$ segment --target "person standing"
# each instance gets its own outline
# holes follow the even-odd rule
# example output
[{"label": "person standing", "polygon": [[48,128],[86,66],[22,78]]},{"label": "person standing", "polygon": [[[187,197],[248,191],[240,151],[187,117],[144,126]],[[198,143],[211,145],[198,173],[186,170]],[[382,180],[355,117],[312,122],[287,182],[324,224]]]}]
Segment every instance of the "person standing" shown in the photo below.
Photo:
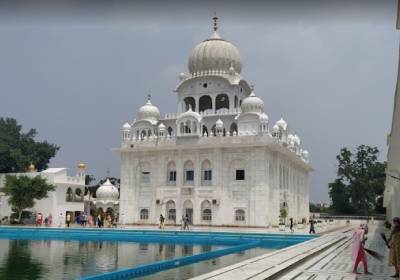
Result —
[{"label": "person standing", "polygon": [[313,224],[315,224],[313,219],[311,219],[310,222],[310,227],[309,234],[315,234],[316,233],[315,230],[315,225]]},{"label": "person standing", "polygon": [[371,274],[368,272],[367,259],[366,254],[364,248],[365,242],[367,238],[366,237],[367,232],[368,234],[368,229],[366,225],[362,224],[361,224],[357,230],[353,233],[353,256],[354,264],[353,273],[358,274],[358,266],[360,262],[362,262],[364,269],[364,274]]},{"label": "person standing", "polygon": [[160,216],[159,221],[160,223],[159,228],[162,229],[164,228],[164,225],[165,219],[161,213]]},{"label": "person standing", "polygon": [[393,217],[393,224],[390,236],[388,240],[390,250],[389,253],[389,264],[390,266],[394,266],[395,270],[395,274],[390,277],[395,278],[399,278],[400,268],[400,219],[399,217],[395,217],[394,219]]},{"label": "person standing", "polygon": [[290,218],[290,230],[293,234],[294,231],[293,226],[293,218]]},{"label": "person standing", "polygon": [[189,218],[188,214],[186,214],[184,222],[184,230],[189,230]]},{"label": "person standing", "polygon": [[71,217],[70,213],[68,212],[66,217],[66,221],[67,227],[70,227]]}]

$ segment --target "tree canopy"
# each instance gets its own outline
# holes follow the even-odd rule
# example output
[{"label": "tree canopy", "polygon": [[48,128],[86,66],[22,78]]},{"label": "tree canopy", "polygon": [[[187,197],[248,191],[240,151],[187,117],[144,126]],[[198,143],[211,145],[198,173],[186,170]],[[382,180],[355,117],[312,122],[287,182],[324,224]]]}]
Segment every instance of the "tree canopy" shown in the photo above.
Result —
[{"label": "tree canopy", "polygon": [[56,153],[60,148],[54,144],[50,144],[46,141],[40,142],[34,139],[37,134],[36,129],[31,129],[25,133],[22,132],[22,126],[18,124],[16,120],[12,118],[0,118],[0,173],[21,172],[25,172],[30,163],[33,163],[38,171],[45,170],[48,166],[50,159],[56,155]]},{"label": "tree canopy", "polygon": [[55,190],[55,186],[48,184],[46,180],[39,175],[34,177],[25,176],[25,175],[18,176],[6,175],[6,179],[4,187],[0,189],[5,195],[9,196],[8,203],[16,209],[19,215],[19,221],[21,220],[22,210],[29,208],[33,208],[35,204],[35,200],[39,200],[47,197],[48,192]]},{"label": "tree canopy", "polygon": [[338,161],[338,166],[337,177],[334,182],[329,184],[329,192],[332,202],[332,210],[337,214],[351,214],[366,215],[374,213],[384,213],[383,202],[383,197],[386,163],[380,162],[378,160],[379,151],[377,147],[372,147],[364,145],[359,145],[354,154],[346,148],[342,148],[339,155],[336,157]]}]

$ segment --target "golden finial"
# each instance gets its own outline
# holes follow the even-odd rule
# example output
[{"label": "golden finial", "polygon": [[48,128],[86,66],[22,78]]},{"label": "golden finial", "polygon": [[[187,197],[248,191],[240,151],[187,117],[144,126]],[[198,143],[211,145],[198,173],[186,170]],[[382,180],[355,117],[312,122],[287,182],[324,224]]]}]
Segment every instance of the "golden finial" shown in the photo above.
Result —
[{"label": "golden finial", "polygon": [[35,172],[36,170],[35,165],[31,162],[29,166],[28,167],[28,171],[31,172]]},{"label": "golden finial", "polygon": [[214,15],[213,19],[214,23],[214,26],[213,27],[214,31],[217,31],[218,27],[218,18],[215,12]]},{"label": "golden finial", "polygon": [[80,161],[78,165],[77,164],[78,169],[82,169],[82,170],[86,168],[86,166],[84,162],[82,161]]}]

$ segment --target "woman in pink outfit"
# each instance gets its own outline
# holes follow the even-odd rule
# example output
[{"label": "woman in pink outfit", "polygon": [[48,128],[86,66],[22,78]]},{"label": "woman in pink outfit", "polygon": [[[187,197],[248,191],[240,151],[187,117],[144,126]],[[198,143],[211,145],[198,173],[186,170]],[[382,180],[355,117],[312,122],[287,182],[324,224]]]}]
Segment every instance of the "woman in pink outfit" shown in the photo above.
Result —
[{"label": "woman in pink outfit", "polygon": [[359,228],[354,232],[353,237],[353,260],[355,261],[354,266],[353,273],[354,273],[358,274],[358,266],[360,262],[362,262],[364,269],[364,274],[370,274],[368,271],[366,254],[364,248],[365,241],[367,238],[366,239],[366,235],[368,232],[368,228],[365,224],[361,224]]}]

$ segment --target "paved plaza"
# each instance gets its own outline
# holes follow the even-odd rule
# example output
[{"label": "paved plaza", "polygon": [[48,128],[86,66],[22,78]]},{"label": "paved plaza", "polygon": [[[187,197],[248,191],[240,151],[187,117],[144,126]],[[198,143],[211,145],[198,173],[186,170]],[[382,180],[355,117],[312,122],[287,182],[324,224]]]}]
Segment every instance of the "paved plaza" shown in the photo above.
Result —
[{"label": "paved plaza", "polygon": [[[394,274],[394,269],[388,266],[388,255],[389,251],[380,236],[380,232],[385,232],[388,237],[388,232],[384,230],[381,224],[369,225],[370,233],[369,231],[366,247],[378,252],[386,257],[381,261],[376,260],[367,254],[369,270],[373,275],[355,275],[352,273],[353,267],[353,262],[351,258],[352,252],[351,231],[345,234],[346,238],[345,240],[336,246],[309,260],[280,278],[281,279],[290,280],[294,279],[298,280],[309,279],[341,279],[345,280],[350,279],[394,279],[389,276]],[[362,266],[359,266],[359,272],[363,271]]]},{"label": "paved plaza", "polygon": [[[319,238],[274,252],[270,253],[199,276],[193,279],[200,280],[210,279],[215,280],[248,279],[257,280],[255,279],[312,280],[325,280],[369,279],[389,279],[393,272],[392,268],[387,265],[388,251],[379,234],[384,231],[381,223],[371,224],[366,247],[381,253],[385,257],[381,262],[369,256],[368,261],[369,269],[372,275],[356,275],[352,273],[353,265],[353,261],[351,257],[352,251],[352,233],[357,224],[354,223],[349,226],[323,235]],[[363,269],[359,267],[360,273]]]}]

